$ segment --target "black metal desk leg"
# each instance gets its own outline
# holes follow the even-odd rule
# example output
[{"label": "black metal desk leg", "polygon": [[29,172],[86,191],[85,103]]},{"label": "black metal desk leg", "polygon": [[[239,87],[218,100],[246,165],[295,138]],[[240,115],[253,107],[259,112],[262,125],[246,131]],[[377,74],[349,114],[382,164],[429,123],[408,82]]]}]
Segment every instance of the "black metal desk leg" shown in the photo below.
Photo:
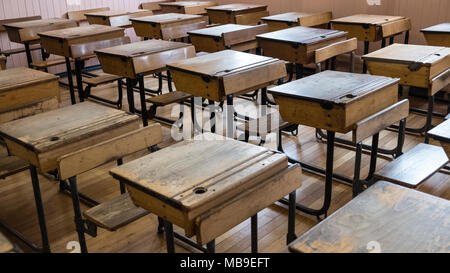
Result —
[{"label": "black metal desk leg", "polygon": [[210,113],[210,129],[212,133],[215,133],[216,129],[216,125],[215,110],[215,102],[212,100],[208,100],[209,107]]},{"label": "black metal desk leg", "polygon": [[75,176],[68,179],[70,184],[74,213],[74,215],[76,230],[78,234],[79,241],[82,253],[87,253],[87,247],[85,238],[85,234],[84,221],[82,217],[82,215],[78,193],[77,184],[77,179]]},{"label": "black metal desk leg", "polygon": [[230,138],[233,138],[234,136],[234,112],[233,99],[233,95],[227,95],[227,99],[226,118],[226,136]]},{"label": "black metal desk leg", "polygon": [[141,111],[141,114],[143,122],[143,126],[146,127],[148,126],[148,118],[146,104],[145,92],[144,81],[144,76],[143,74],[139,74],[138,77],[140,92]]},{"label": "black metal desk leg", "polygon": [[135,113],[134,102],[134,96],[133,85],[131,79],[127,78],[126,80],[126,84],[127,90],[126,88],[127,94],[127,99],[129,107],[129,112],[131,113]]},{"label": "black metal desk leg", "polygon": [[72,104],[76,104],[76,100],[75,95],[73,82],[72,73],[71,63],[69,58],[67,56],[65,59],[66,63],[66,67],[68,80],[70,96],[71,98],[71,102]]},{"label": "black metal desk leg", "polygon": [[27,42],[24,42],[25,52],[26,54],[28,67],[31,68],[31,63],[33,62],[32,57],[30,46],[31,45]]},{"label": "black metal desk leg", "polygon": [[293,192],[289,194],[289,202],[288,207],[289,205],[288,212],[288,227],[287,240],[287,244],[289,244],[297,238],[295,232],[295,224],[296,196],[296,191],[293,191]]},{"label": "black metal desk leg", "polygon": [[46,253],[50,253],[51,252],[49,243],[47,230],[45,217],[40,188],[39,183],[38,175],[37,172],[36,167],[30,165],[30,173],[32,181],[33,189],[35,200],[40,228],[42,241],[42,251]]},{"label": "black metal desk leg", "polygon": [[[364,41],[364,55],[365,55],[369,53],[369,45],[370,45],[368,41]],[[367,73],[367,66],[365,62],[363,64],[363,74]]]},{"label": "black metal desk leg", "polygon": [[84,100],[83,84],[82,79],[82,65],[83,67],[82,61],[80,58],[76,58],[75,61],[75,70],[77,86],[78,93],[80,102],[83,102]]},{"label": "black metal desk leg", "polygon": [[407,44],[409,43],[409,30],[405,32],[405,39],[404,43]]},{"label": "black metal desk leg", "polygon": [[164,222],[164,229],[166,237],[166,241],[167,251],[169,253],[175,253],[174,239],[173,228],[173,224],[167,221],[168,220],[163,220]]},{"label": "black metal desk leg", "polygon": [[256,213],[255,215],[251,217],[251,253],[258,253],[258,216]]},{"label": "black metal desk leg", "polygon": [[352,188],[352,196],[353,198],[357,196],[361,191],[362,187],[360,179],[361,162],[362,152],[362,142],[356,143],[355,167],[354,168],[354,178]]},{"label": "black metal desk leg", "polygon": [[207,252],[210,253],[215,253],[215,240],[210,241],[212,242],[207,243]]}]

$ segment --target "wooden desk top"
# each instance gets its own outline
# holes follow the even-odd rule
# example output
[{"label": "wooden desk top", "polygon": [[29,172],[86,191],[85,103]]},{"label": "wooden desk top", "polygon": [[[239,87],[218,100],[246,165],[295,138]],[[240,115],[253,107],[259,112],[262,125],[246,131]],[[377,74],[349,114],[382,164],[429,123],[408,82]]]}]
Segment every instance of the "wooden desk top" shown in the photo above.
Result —
[{"label": "wooden desk top", "polygon": [[190,31],[187,33],[190,35],[198,35],[205,36],[218,37],[222,37],[222,33],[236,32],[240,31],[244,32],[247,30],[258,28],[259,26],[240,25],[236,24],[224,24],[226,25],[221,25],[213,27],[206,28]]},{"label": "wooden desk top", "polygon": [[249,68],[279,61],[278,59],[251,54],[230,50],[225,50],[223,51],[217,52],[197,57],[184,60],[180,62],[168,64],[168,67],[184,71],[216,78],[220,78]]},{"label": "wooden desk top", "polygon": [[0,253],[8,253],[12,251],[13,251],[14,247],[5,236],[1,233],[0,234]]},{"label": "wooden desk top", "polygon": [[433,138],[440,141],[450,143],[450,120],[445,120],[445,121],[435,127],[429,131],[428,130],[428,135]]},{"label": "wooden desk top", "polygon": [[21,43],[28,41],[34,41],[39,40],[38,32],[40,32],[61,29],[78,26],[78,21],[61,18],[52,18],[50,19],[42,19],[29,21],[25,21],[7,24],[4,25],[8,32],[8,35],[11,41]]},{"label": "wooden desk top", "polygon": [[413,63],[420,64],[426,66],[430,66],[447,58],[450,58],[450,48],[444,47],[429,46],[421,45],[399,44],[394,44],[389,46],[368,54],[363,56],[362,58],[367,61],[387,62],[396,63],[400,63],[409,64]]},{"label": "wooden desk top", "polygon": [[190,14],[172,13],[167,13],[165,14],[161,14],[130,19],[131,21],[144,22],[160,24],[165,24],[169,23],[180,22],[195,19],[203,18],[203,16],[201,15]]},{"label": "wooden desk top", "polygon": [[288,167],[288,163],[286,155],[269,150],[265,148],[231,139],[227,139],[214,134],[207,133],[200,136],[200,140],[187,140],[141,158],[112,169],[110,173],[114,178],[158,199],[167,204],[188,213],[187,218],[191,220],[209,209],[230,199],[245,190],[261,182]]},{"label": "wooden desk top", "polygon": [[178,1],[176,2],[171,2],[161,3],[158,5],[163,6],[169,6],[182,7],[186,7],[205,6],[212,6],[216,5],[216,3],[211,1]]},{"label": "wooden desk top", "polygon": [[347,24],[360,24],[377,25],[377,26],[391,22],[404,19],[407,17],[399,16],[375,15],[365,14],[356,14],[358,15],[354,15],[346,17],[339,18],[331,20],[332,23]]},{"label": "wooden desk top", "polygon": [[128,58],[138,58],[144,56],[158,53],[171,50],[193,46],[185,43],[152,39],[154,40],[149,40],[116,46],[95,51],[95,53],[118,56]]},{"label": "wooden desk top", "polygon": [[295,98],[301,100],[312,101],[324,103],[343,104],[348,104],[358,100],[363,97],[384,87],[398,83],[400,79],[379,76],[375,76],[367,74],[360,74],[327,70],[323,72],[278,86],[269,88],[267,92],[277,95]]},{"label": "wooden desk top", "polygon": [[435,33],[450,34],[450,23],[444,23],[436,25],[435,25],[421,30],[421,32],[428,33]]},{"label": "wooden desk top", "polygon": [[141,9],[132,9],[128,10],[108,10],[95,12],[87,13],[86,12],[85,16],[102,17],[112,17],[119,16],[128,15],[146,12],[149,12],[149,10]]},{"label": "wooden desk top", "polygon": [[19,29],[34,28],[38,28],[43,27],[60,24],[63,23],[71,22],[72,20],[61,18],[52,18],[48,19],[43,19],[28,21],[17,22],[13,23],[5,24],[6,27]]},{"label": "wooden desk top", "polygon": [[8,91],[22,87],[39,83],[46,82],[59,79],[59,77],[53,74],[48,73],[24,67],[16,67],[18,68],[13,68],[5,70],[0,71],[0,93]]},{"label": "wooden desk top", "polygon": [[347,32],[334,30],[306,27],[298,26],[281,30],[258,35],[257,36],[258,39],[262,39],[302,44],[306,45],[318,43],[340,37],[345,37],[347,34]]},{"label": "wooden desk top", "polygon": [[103,25],[89,25],[85,26],[70,28],[59,30],[50,31],[39,33],[39,36],[44,37],[52,38],[61,40],[65,40],[69,41],[73,39],[79,39],[85,37],[91,37],[96,36],[102,34],[117,32],[123,32],[123,28],[107,26]]},{"label": "wooden desk top", "polygon": [[270,21],[289,22],[296,23],[298,22],[300,18],[307,17],[309,16],[322,14],[323,13],[318,13],[298,12],[286,12],[288,13],[284,13],[270,16],[264,17],[261,19],[264,21]]},{"label": "wooden desk top", "polygon": [[336,253],[352,252],[363,253],[368,253],[369,242],[379,242],[381,253],[425,253],[450,252],[450,201],[383,181],[379,181],[333,214],[304,234],[289,246],[290,252],[319,253],[329,252]]},{"label": "wooden desk top", "polygon": [[257,9],[266,9],[268,5],[250,4],[239,3],[237,4],[230,4],[217,6],[206,8],[207,11],[215,11],[234,12],[249,11]]},{"label": "wooden desk top", "polygon": [[90,102],[85,102],[13,121],[0,125],[0,135],[7,139],[17,143],[23,146],[37,154],[47,152],[72,143],[81,142],[87,138],[102,132],[108,131],[125,125],[134,122],[139,123],[139,117],[120,110]]}]

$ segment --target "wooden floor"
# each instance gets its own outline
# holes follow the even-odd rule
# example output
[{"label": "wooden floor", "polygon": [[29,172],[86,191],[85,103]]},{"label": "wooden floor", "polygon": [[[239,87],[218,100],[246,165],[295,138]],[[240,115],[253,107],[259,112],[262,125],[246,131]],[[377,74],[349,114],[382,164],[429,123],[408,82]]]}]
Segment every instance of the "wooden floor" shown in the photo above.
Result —
[{"label": "wooden floor", "polygon": [[[36,242],[40,243],[40,235],[29,172],[22,172],[0,181],[0,219],[21,232]],[[114,253],[112,252],[134,252],[145,253],[166,252],[164,236],[156,233],[157,217],[151,214],[115,232],[110,232],[100,229],[96,239],[86,235],[89,252]],[[59,193],[58,182],[46,175],[39,176],[52,252],[71,252],[66,247],[69,242],[78,240],[75,230],[73,210],[71,198],[67,195]],[[259,231],[259,252],[279,252],[285,249],[287,226],[287,207],[276,203],[258,213]],[[287,134],[283,135],[284,148],[289,155],[320,166],[325,166],[326,144],[316,141],[313,128],[301,126],[297,137]],[[79,176],[79,190],[101,202],[119,195],[119,184],[108,175],[108,170],[113,167],[114,162]],[[248,220],[216,239],[216,252],[250,252],[250,221]],[[297,192],[297,202],[317,209],[322,206],[324,186],[323,178],[303,172],[303,185]],[[441,171],[425,182],[418,190],[447,199],[450,199],[450,176]],[[353,177],[354,151],[336,146],[334,164],[335,172]],[[344,205],[351,199],[351,187],[334,182],[332,203],[329,212],[330,214]],[[297,212],[296,217],[296,234],[300,235],[317,224],[316,218]],[[380,136],[380,145],[384,147],[393,147],[396,143],[396,132],[383,131]],[[116,98],[117,89],[116,84],[93,89],[93,93],[111,98]],[[255,102],[243,99],[236,99],[236,107],[238,112],[255,110]],[[424,140],[423,137],[407,135],[404,147],[405,152]],[[424,116],[412,114],[408,120],[408,126],[419,127],[424,123]],[[163,148],[174,143],[169,126],[164,128],[164,142],[159,146]],[[33,252],[5,231],[0,230],[25,252]],[[69,94],[67,88],[62,87],[62,107],[70,104]],[[367,174],[369,157],[366,153],[362,160],[362,178]],[[158,110],[158,114],[169,117],[173,107],[169,106]],[[146,77],[146,87],[156,88],[157,82],[153,77]],[[275,148],[275,135],[269,135],[267,147]],[[393,158],[380,157],[377,168],[380,168]],[[142,151],[124,159],[124,162],[143,156],[146,152]],[[195,251],[179,244],[175,247],[177,252]],[[424,108],[427,100],[415,99],[413,103]],[[446,111],[446,105],[439,103],[436,111]],[[125,93],[123,109],[128,109]],[[1,147],[0,154],[6,154],[6,150]],[[433,124],[438,124],[441,120],[435,119]],[[136,92],[135,101],[140,102]],[[252,143],[259,143],[255,138]],[[82,209],[88,208],[82,204]]]}]

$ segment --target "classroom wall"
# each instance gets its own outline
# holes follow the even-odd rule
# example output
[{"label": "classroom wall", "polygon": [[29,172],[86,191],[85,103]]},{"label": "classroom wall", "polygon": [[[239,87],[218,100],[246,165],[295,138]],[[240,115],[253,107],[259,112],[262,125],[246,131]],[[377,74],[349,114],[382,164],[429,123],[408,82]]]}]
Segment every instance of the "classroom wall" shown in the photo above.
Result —
[{"label": "classroom wall", "polygon": [[[425,41],[419,30],[425,27],[443,22],[450,22],[450,0],[214,0],[219,4],[234,3],[238,2],[267,4],[271,14],[275,14],[290,11],[308,11],[312,12],[319,11],[332,10],[334,18],[360,13],[366,13],[392,15],[399,15],[411,17],[413,29],[411,30],[410,42],[417,44],[425,44]],[[137,8],[141,2],[149,2],[153,0],[0,0],[0,19],[4,19],[27,16],[40,15],[44,18],[60,17],[66,12],[70,10],[78,10],[108,6],[112,9],[124,9]],[[18,66],[22,66],[26,65],[26,59],[24,54],[21,54],[8,58],[8,67]],[[0,35],[0,48],[5,49],[17,47],[22,45],[9,42],[6,32]],[[130,29],[126,32],[134,40],[138,39],[134,34],[134,30]],[[380,2],[380,5],[368,5],[367,1],[372,2]],[[374,45],[374,49],[380,45]],[[39,59],[38,53],[34,53]]]}]

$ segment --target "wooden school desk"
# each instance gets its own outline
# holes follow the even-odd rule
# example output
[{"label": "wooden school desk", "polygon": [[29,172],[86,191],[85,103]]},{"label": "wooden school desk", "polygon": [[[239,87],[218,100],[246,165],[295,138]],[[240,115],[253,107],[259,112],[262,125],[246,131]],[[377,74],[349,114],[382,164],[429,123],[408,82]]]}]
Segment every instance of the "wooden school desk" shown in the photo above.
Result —
[{"label": "wooden school desk", "polygon": [[226,5],[217,6],[206,8],[209,19],[211,24],[232,24],[255,25],[261,23],[261,18],[269,15],[269,12],[267,10],[267,5],[251,4],[230,4]]},{"label": "wooden school desk", "polygon": [[227,24],[191,31],[188,32],[191,41],[197,51],[208,52],[215,52],[227,49],[230,49],[238,51],[246,51],[256,49],[259,47],[256,39],[256,35],[268,32],[267,25],[252,26],[232,24]]},{"label": "wooden school desk", "polygon": [[450,83],[450,48],[416,45],[394,44],[366,55],[362,57],[366,64],[371,74],[392,77],[399,77],[401,85],[417,87],[426,89],[429,98],[426,123],[422,128],[407,128],[408,131],[419,133],[428,131],[431,127],[434,104],[434,95],[439,91]]},{"label": "wooden school desk", "polygon": [[305,12],[289,12],[261,18],[264,23],[268,24],[270,32],[284,29],[289,28],[294,26],[315,27],[323,27],[327,26],[332,18],[332,12],[309,13]]},{"label": "wooden school desk", "polygon": [[[65,57],[66,61],[66,67],[68,78],[69,87],[72,105],[76,103],[72,74],[71,62],[70,60],[73,56],[70,47],[71,45],[89,42],[103,41],[124,36],[124,29],[120,28],[101,25],[89,25],[80,27],[70,28],[62,30],[57,30],[39,33],[39,34],[43,48],[49,53]],[[81,68],[82,64],[80,62],[76,62],[76,70],[77,88],[79,95],[80,102],[84,101]]]},{"label": "wooden school desk", "polygon": [[187,31],[206,27],[207,23],[202,15],[185,14],[177,13],[165,13],[167,14],[162,14],[131,19],[135,31],[137,36],[146,38],[155,39],[170,40],[183,38],[188,36]]},{"label": "wooden school desk", "polygon": [[164,219],[168,253],[174,252],[172,228],[172,224],[182,227],[189,238],[196,235],[197,247],[202,249],[202,245],[207,244],[209,252],[214,252],[214,239],[248,218],[252,217],[252,252],[257,252],[257,213],[286,195],[293,197],[289,217],[289,229],[288,240],[293,240],[295,232],[295,212],[293,206],[295,202],[295,190],[301,186],[301,169],[299,165],[289,165],[286,155],[269,150],[265,148],[216,135],[209,133],[198,135],[198,139],[187,140],[156,152],[113,169],[110,172],[113,177],[126,185],[134,203]]},{"label": "wooden school desk", "polygon": [[38,251],[50,252],[48,237],[38,178],[38,172],[45,173],[57,169],[57,158],[66,154],[120,135],[139,128],[139,117],[135,115],[90,102],[84,102],[79,104],[66,107],[17,120],[0,125],[0,136],[4,138],[6,145],[11,153],[30,163],[30,171],[38,214],[42,241],[42,248],[31,242],[26,242],[29,246]]},{"label": "wooden school desk", "polygon": [[134,104],[133,88],[131,85],[131,80],[136,79],[139,81],[141,109],[141,113],[144,126],[148,126],[148,118],[146,104],[144,84],[144,76],[150,74],[158,73],[166,70],[166,64],[190,58],[195,56],[195,48],[190,44],[160,40],[148,40],[135,43],[128,44],[95,51],[104,72],[107,73],[127,78],[127,94],[130,112],[135,113]]},{"label": "wooden school desk", "polygon": [[[233,97],[237,95],[244,94],[254,90],[263,89],[262,94],[266,93],[265,88],[277,80],[286,76],[286,69],[283,61],[277,59],[230,50],[225,50],[169,64],[168,67],[178,91],[180,91],[204,98],[209,100],[210,105],[216,102],[222,102],[226,100],[227,104],[226,119],[227,117],[227,137],[234,138],[234,122]],[[195,119],[195,100],[192,100],[191,111],[194,128],[198,129]],[[266,104],[266,95],[262,95],[262,104]]]},{"label": "wooden school desk", "polygon": [[90,13],[86,13],[85,15],[89,24],[95,24],[111,26],[116,27],[131,27],[130,19],[132,18],[148,16],[154,14],[149,10],[138,9],[133,10],[124,10],[120,11],[118,10],[99,11]]},{"label": "wooden school desk", "polygon": [[314,63],[315,54],[314,50],[321,48],[334,43],[346,40],[347,33],[342,31],[317,28],[312,28],[299,26],[267,33],[256,36],[259,44],[265,56],[270,56],[284,60],[296,65],[298,78],[302,76],[303,65]]},{"label": "wooden school desk", "polygon": [[160,3],[161,8],[163,13],[171,13],[194,14],[198,14],[196,15],[202,14],[202,15],[206,14],[206,12],[205,8],[213,6],[217,5],[215,4],[217,3],[210,1],[178,1],[176,2]]},{"label": "wooden school desk", "polygon": [[347,133],[353,130],[356,123],[396,103],[398,99],[398,79],[361,74],[332,71],[325,71],[317,74],[268,89],[279,106],[280,115],[284,121],[288,122],[327,130],[327,150],[326,169],[322,170],[317,167],[292,159],[291,160],[299,163],[307,170],[312,170],[316,172],[325,172],[325,197],[322,209],[316,210],[297,205],[298,210],[317,216],[325,215],[330,205],[333,173],[333,164],[335,133]]},{"label": "wooden school desk", "polygon": [[[331,20],[332,25],[334,29],[345,31],[349,33],[348,38],[355,37],[360,41],[364,41],[364,54],[369,53],[369,48],[370,42],[382,41],[382,47],[386,46],[386,38],[390,38],[390,44],[393,44],[394,40],[394,36],[405,32],[405,44],[407,44],[409,40],[409,32],[411,28],[411,22],[410,18],[399,16],[371,15],[367,14],[359,14],[350,16]],[[365,65],[363,68],[363,73],[366,73],[367,69]]]},{"label": "wooden school desk", "polygon": [[421,30],[429,46],[441,46],[450,47],[450,23],[443,23],[441,24],[435,25]]},{"label": "wooden school desk", "polygon": [[450,249],[450,223],[449,219],[450,201],[383,181],[379,181],[322,222],[315,226],[289,245],[289,251],[297,253],[367,253],[372,252],[377,253],[448,253]]},{"label": "wooden school desk", "polygon": [[40,42],[40,38],[37,34],[40,32],[63,29],[78,26],[78,22],[74,20],[70,20],[61,18],[53,18],[51,19],[44,19],[21,22],[6,24],[4,26],[8,33],[8,37],[12,42],[24,44],[27,58],[28,66],[33,62],[30,47],[31,44],[37,44]]},{"label": "wooden school desk", "polygon": [[60,101],[60,93],[58,79],[60,78],[55,75],[23,67],[18,67],[2,71],[0,71],[0,124],[9,121],[23,117],[26,113],[22,108],[38,103],[44,110],[48,107],[56,107]]},{"label": "wooden school desk", "polygon": [[148,2],[144,2],[139,5],[139,9],[143,9],[150,10],[154,13],[152,14],[160,14],[162,13],[162,9],[160,5],[158,4],[162,3],[175,2],[175,0],[155,0],[157,1]]},{"label": "wooden school desk", "polygon": [[440,144],[444,149],[448,157],[449,156],[450,158],[450,120],[446,120],[434,128],[427,132],[428,136],[433,139],[440,142]]}]

